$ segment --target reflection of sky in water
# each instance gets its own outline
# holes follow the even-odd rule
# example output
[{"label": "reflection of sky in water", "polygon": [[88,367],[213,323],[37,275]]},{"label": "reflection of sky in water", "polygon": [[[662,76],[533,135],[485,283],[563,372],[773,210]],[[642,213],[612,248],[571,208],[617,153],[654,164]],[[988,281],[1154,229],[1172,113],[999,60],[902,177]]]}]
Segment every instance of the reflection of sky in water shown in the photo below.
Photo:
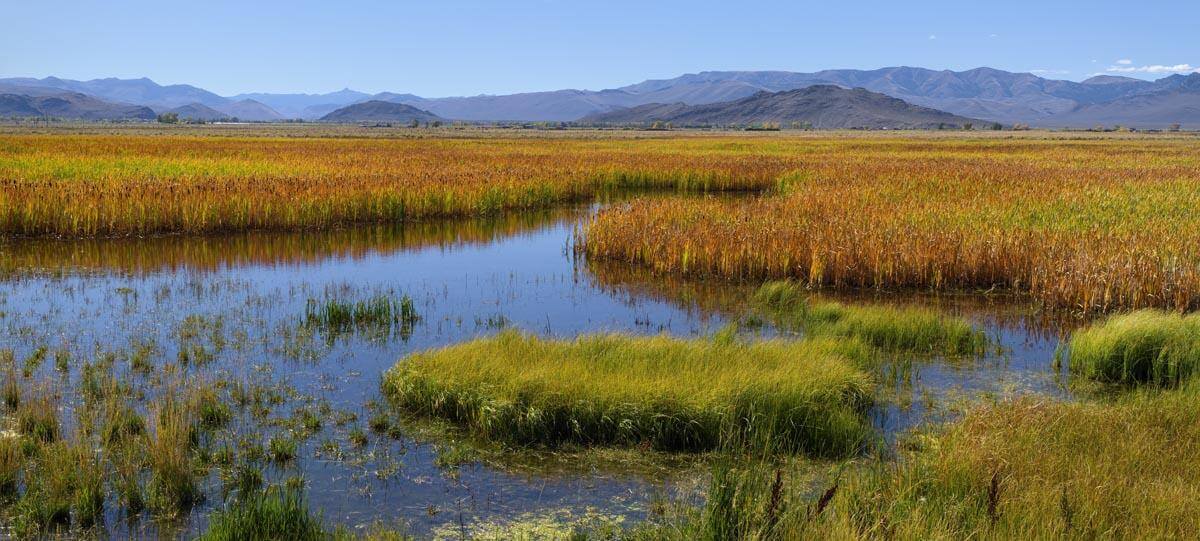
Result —
[{"label": "reflection of sky in water", "polygon": [[[260,375],[256,366],[271,366],[270,376],[290,383],[302,393],[328,399],[335,408],[353,411],[365,427],[367,401],[379,398],[379,374],[408,352],[458,342],[509,325],[544,334],[568,337],[584,332],[609,331],[695,335],[710,332],[725,324],[728,312],[701,310],[702,303],[677,302],[671,286],[648,275],[636,279],[647,283],[608,283],[570,252],[574,220],[560,215],[499,232],[491,242],[450,243],[445,231],[424,246],[419,238],[389,243],[381,250],[362,249],[372,243],[357,241],[353,254],[337,245],[326,247],[326,256],[238,259],[231,265],[201,265],[209,270],[189,270],[184,257],[145,273],[92,271],[79,275],[14,277],[0,284],[3,334],[0,345],[18,350],[18,360],[38,345],[70,347],[77,358],[86,359],[97,349],[126,348],[133,337],[154,336],[168,360],[177,355],[174,331],[188,315],[222,316],[226,336],[245,331],[244,347],[227,347],[218,361],[198,371],[244,379]],[[638,515],[654,488],[638,477],[610,472],[556,475],[508,472],[478,465],[463,466],[458,480],[446,477],[434,465],[433,445],[374,436],[368,447],[403,464],[396,476],[382,481],[373,476],[381,463],[350,467],[338,462],[314,458],[314,449],[326,438],[338,439],[345,446],[345,431],[327,420],[324,431],[303,443],[299,466],[267,472],[272,479],[304,473],[311,503],[333,521],[354,523],[412,521],[415,531],[462,519],[503,517],[542,509],[595,507]],[[881,403],[872,416],[889,437],[925,418],[923,394],[935,398],[1014,388],[1058,393],[1049,367],[1055,343],[1031,336],[1018,327],[992,327],[1010,353],[1000,358],[958,363],[916,362],[907,377],[913,389],[903,407]],[[318,338],[320,354],[314,363],[284,358],[281,327],[295,327],[309,297],[322,297],[328,290],[355,299],[381,292],[411,295],[422,318],[409,340],[368,341],[356,338],[337,342],[326,351]],[[744,288],[706,284],[709,295],[744,298]],[[142,249],[187,253],[163,243],[189,243],[185,238],[146,243]],[[884,382],[901,390],[904,384]],[[106,252],[102,242],[93,250]]]}]

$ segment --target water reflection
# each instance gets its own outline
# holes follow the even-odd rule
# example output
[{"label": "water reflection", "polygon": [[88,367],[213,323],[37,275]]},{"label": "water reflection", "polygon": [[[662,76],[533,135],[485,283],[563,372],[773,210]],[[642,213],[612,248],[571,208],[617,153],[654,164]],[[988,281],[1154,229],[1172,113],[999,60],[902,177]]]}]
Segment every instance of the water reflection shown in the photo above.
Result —
[{"label": "water reflection", "polygon": [[[65,376],[47,362],[33,376],[56,382],[68,397],[83,363],[111,354],[123,372],[134,349],[153,343],[153,364],[163,367],[194,358],[184,371],[189,381],[222,381],[260,387],[285,399],[266,415],[242,414],[234,422],[231,438],[257,440],[290,430],[289,420],[306,411],[322,412],[322,428],[301,442],[295,464],[266,467],[269,481],[303,476],[313,506],[322,509],[327,519],[351,525],[402,521],[417,534],[448,524],[504,518],[528,512],[599,509],[636,520],[644,517],[651,495],[689,483],[691,472],[650,474],[601,468],[562,468],[561,456],[530,454],[521,464],[469,461],[451,473],[439,465],[440,442],[403,430],[373,434],[362,449],[346,446],[348,431],[380,413],[379,375],[407,353],[470,339],[510,325],[561,338],[602,331],[704,335],[743,317],[752,285],[654,275],[619,263],[587,261],[572,250],[575,225],[595,209],[588,206],[472,220],[428,222],[305,233],[246,233],[216,237],[171,237],[77,241],[23,240],[0,244],[0,260],[8,278],[0,281],[0,346],[23,360],[39,348],[65,352],[73,361]],[[1050,363],[1061,327],[1039,319],[1021,302],[966,296],[921,297],[874,293],[838,296],[848,302],[901,302],[931,305],[972,319],[998,338],[1006,354],[967,363],[898,362],[882,372],[886,398],[872,414],[882,433],[891,436],[930,417],[934,403],[959,393],[967,395],[1017,388],[1060,394]],[[363,301],[377,295],[410,296],[420,318],[402,340],[352,335],[329,341],[302,324],[310,299],[341,298]],[[219,478],[214,474],[205,483],[209,498],[182,523],[169,525],[186,534],[203,529],[206,513],[221,504]],[[155,535],[161,525],[148,521],[124,522],[113,505],[107,525],[116,534]],[[776,333],[769,325],[757,332]]]},{"label": "water reflection", "polygon": [[384,254],[429,247],[446,247],[487,244],[499,239],[536,231],[551,225],[576,218],[585,211],[580,208],[560,208],[454,221],[423,221],[308,232],[286,232],[256,231],[206,236],[185,236],[175,235],[135,238],[66,240],[56,239],[0,239],[0,272],[13,276],[44,273],[100,271],[134,274],[196,270],[210,271],[242,266],[263,266],[315,264],[330,258],[358,260],[373,254]]}]

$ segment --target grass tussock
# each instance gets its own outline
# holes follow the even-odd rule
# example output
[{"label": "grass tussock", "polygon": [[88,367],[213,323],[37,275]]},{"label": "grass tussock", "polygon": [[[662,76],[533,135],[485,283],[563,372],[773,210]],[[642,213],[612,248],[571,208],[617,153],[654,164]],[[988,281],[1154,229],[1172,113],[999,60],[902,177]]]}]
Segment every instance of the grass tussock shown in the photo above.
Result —
[{"label": "grass tussock", "polygon": [[1135,393],[1110,403],[1064,403],[1029,397],[979,407],[962,419],[930,434],[911,439],[899,461],[859,464],[814,486],[769,463],[716,468],[707,506],[683,510],[681,515],[663,525],[642,527],[631,537],[645,539],[1004,539],[1189,538],[1200,530],[1200,515],[1194,512],[1200,501],[1200,489],[1194,481],[1200,473],[1200,410],[1195,407],[1196,387],[1186,392]]},{"label": "grass tussock", "polygon": [[150,416],[153,421],[147,442],[147,451],[151,474],[147,488],[149,508],[157,514],[165,516],[178,516],[204,497],[191,461],[196,438],[195,413],[180,400],[169,396]]},{"label": "grass tussock", "polygon": [[1101,382],[1125,384],[1148,384],[1168,387],[1180,385],[1194,378],[1200,371],[1200,314],[1183,315],[1150,310],[1144,310],[1112,316],[1105,321],[1073,333],[1070,342],[1070,370],[1081,377]]},{"label": "grass tussock", "polygon": [[394,328],[398,335],[405,338],[411,335],[414,325],[421,319],[412,300],[407,294],[395,299],[387,295],[376,295],[366,300],[350,301],[330,297],[323,300],[311,299],[307,302],[303,321],[305,325],[319,329],[331,336],[338,336],[355,331],[391,332]]},{"label": "grass tussock", "polygon": [[988,342],[983,332],[976,329],[964,320],[950,317],[931,309],[915,307],[863,306],[849,306],[835,302],[810,300],[801,284],[788,281],[776,281],[763,284],[755,292],[752,301],[773,317],[800,328],[809,336],[831,336],[860,339],[869,344],[887,350],[913,351],[951,355],[967,355],[981,353],[986,347]]},{"label": "grass tussock", "polygon": [[736,439],[741,444],[826,455],[845,455],[861,447],[870,429],[862,413],[869,401],[873,383],[856,365],[870,355],[868,347],[856,341],[831,340],[741,342],[729,336],[695,339],[609,335],[587,336],[572,340],[550,340],[507,330],[495,336],[408,356],[385,374],[384,388],[397,405],[414,414],[444,418],[463,425],[480,436],[519,444],[648,445],[665,450],[711,450]]},{"label": "grass tussock", "polygon": [[302,494],[297,490],[280,487],[271,487],[264,491],[259,491],[239,497],[226,507],[217,511],[212,515],[208,528],[198,539],[202,541],[269,541],[283,539],[302,541],[324,541],[335,537],[326,531],[320,517],[309,512]]}]

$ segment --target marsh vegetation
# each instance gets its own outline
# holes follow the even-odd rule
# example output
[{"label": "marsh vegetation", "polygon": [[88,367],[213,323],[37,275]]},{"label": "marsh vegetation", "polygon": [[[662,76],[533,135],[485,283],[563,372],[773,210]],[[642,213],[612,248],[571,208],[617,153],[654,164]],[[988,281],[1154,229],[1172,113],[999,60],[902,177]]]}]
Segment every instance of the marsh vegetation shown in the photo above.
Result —
[{"label": "marsh vegetation", "polygon": [[1197,337],[1196,296],[1195,140],[1179,137],[1015,137],[695,135],[641,138],[595,133],[530,138],[472,134],[418,139],[256,136],[214,127],[229,138],[200,132],[0,134],[0,532],[6,536],[246,538],[542,538],[657,539],[1191,537],[1198,531]]}]

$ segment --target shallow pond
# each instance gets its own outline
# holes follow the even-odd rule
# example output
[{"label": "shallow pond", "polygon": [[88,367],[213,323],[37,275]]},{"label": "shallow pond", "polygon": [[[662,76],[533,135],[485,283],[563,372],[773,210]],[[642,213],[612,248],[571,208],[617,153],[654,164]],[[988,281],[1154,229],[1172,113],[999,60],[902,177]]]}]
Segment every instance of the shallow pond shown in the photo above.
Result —
[{"label": "shallow pond", "polygon": [[[83,362],[104,355],[128,357],[133,350],[147,351],[152,364],[191,362],[182,374],[183,382],[252,382],[280,396],[269,414],[236,414],[227,437],[265,441],[271,434],[296,429],[287,421],[303,412],[314,413],[322,423],[301,440],[295,462],[266,467],[267,480],[303,477],[311,506],[322,510],[326,519],[353,527],[377,521],[421,532],[532,513],[595,510],[636,520],[645,516],[652,497],[687,485],[687,472],[649,474],[609,467],[539,467],[537,456],[513,468],[468,461],[454,469],[438,457],[447,450],[436,440],[399,433],[370,433],[367,445],[354,449],[346,440],[351,426],[363,427],[381,405],[380,374],[408,352],[454,343],[511,326],[559,338],[600,331],[704,335],[740,319],[751,286],[661,278],[611,262],[588,262],[572,250],[577,224],[597,207],[588,206],[487,219],[303,233],[250,233],[216,237],[62,241],[12,241],[0,246],[0,349],[12,349],[19,365],[40,347],[71,358],[65,376],[49,361],[34,367],[35,377],[63,391],[67,408]],[[1020,390],[1062,394],[1052,360],[1059,333],[1054,323],[1033,320],[1020,303],[999,298],[903,296],[905,302],[931,304],[971,319],[997,339],[1005,352],[972,361],[921,360],[884,375],[887,398],[871,413],[885,440],[929,418],[949,399]],[[378,295],[410,296],[421,319],[404,332],[327,335],[306,328],[303,319],[310,299],[365,299]],[[113,533],[194,532],[204,528],[206,512],[221,504],[221,482],[214,473],[205,483],[208,498],[181,524],[126,519],[110,504],[106,524]],[[895,301],[897,297],[874,294],[843,298],[849,302]],[[771,335],[779,332],[768,325],[743,332]]]}]

